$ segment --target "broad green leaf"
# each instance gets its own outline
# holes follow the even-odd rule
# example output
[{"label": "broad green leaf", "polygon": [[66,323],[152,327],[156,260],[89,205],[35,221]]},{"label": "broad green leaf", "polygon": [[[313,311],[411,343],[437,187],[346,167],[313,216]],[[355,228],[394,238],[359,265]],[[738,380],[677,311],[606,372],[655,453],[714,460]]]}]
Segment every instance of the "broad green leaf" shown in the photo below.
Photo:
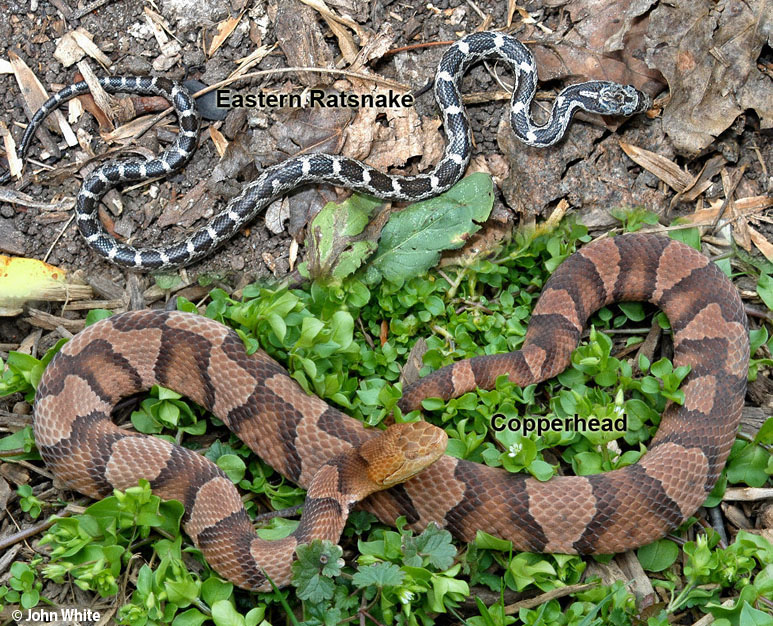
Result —
[{"label": "broad green leaf", "polygon": [[399,213],[394,214],[382,230],[377,252],[369,263],[366,277],[369,282],[376,283],[382,277],[398,285],[412,277],[420,275],[436,264],[442,251],[461,248],[472,234],[479,230],[479,224],[487,219],[493,206],[493,184],[490,176],[482,173],[475,173],[465,178],[447,192],[434,198],[411,205]]},{"label": "broad green leaf", "polygon": [[643,568],[649,571],[658,572],[665,570],[675,562],[679,555],[679,548],[674,542],[666,539],[662,539],[642,547],[637,550],[637,556]]},{"label": "broad green leaf", "polygon": [[244,618],[234,607],[228,600],[219,600],[212,605],[212,619],[216,626],[246,626],[246,622]]},{"label": "broad green leaf", "polygon": [[757,293],[769,309],[773,310],[773,279],[768,273],[762,273],[759,278],[757,284]]},{"label": "broad green leaf", "polygon": [[749,444],[738,454],[733,456],[729,462],[727,472],[728,480],[733,483],[744,483],[751,487],[761,487],[766,483],[768,476],[765,470],[770,454],[761,447],[757,445]]},{"label": "broad green leaf", "polygon": [[370,216],[374,209],[382,204],[381,200],[358,194],[354,194],[341,204],[329,203],[313,218],[308,231],[307,244],[309,252],[304,271],[313,279],[332,279],[342,280],[357,270],[368,256],[376,249],[377,245],[375,241],[363,238],[362,234],[368,224]]}]

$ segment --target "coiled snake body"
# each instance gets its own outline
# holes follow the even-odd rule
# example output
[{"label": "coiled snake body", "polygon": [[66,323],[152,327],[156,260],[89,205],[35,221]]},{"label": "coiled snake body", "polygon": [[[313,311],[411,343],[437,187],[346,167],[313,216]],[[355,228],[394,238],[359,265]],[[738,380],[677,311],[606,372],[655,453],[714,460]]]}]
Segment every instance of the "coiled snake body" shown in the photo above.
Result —
[{"label": "coiled snake body", "polygon": [[[749,350],[745,314],[736,289],[716,266],[686,244],[651,235],[627,235],[590,244],[568,258],[551,276],[534,310],[521,351],[476,357],[441,369],[407,388],[399,406],[405,411],[416,409],[424,397],[452,398],[477,387],[492,388],[501,373],[523,386],[555,376],[565,368],[589,315],[601,306],[620,300],[649,300],[664,310],[672,324],[675,366],[690,365],[691,371],[683,385],[684,405],[669,404],[647,453],[636,464],[607,473],[584,477],[558,476],[544,482],[445,455],[406,483],[372,495],[362,505],[389,524],[402,514],[417,529],[434,522],[469,542],[479,528],[511,541],[518,550],[576,553],[616,553],[654,541],[697,510],[717,479],[734,440],[744,398]],[[110,411],[118,399],[160,382],[209,409],[279,473],[310,490],[311,526],[327,524],[339,533],[350,502],[332,493],[346,490],[347,465],[336,465],[338,455],[351,454],[357,467],[378,445],[361,423],[303,391],[281,366],[262,353],[246,356],[240,337],[224,326],[204,317],[176,312],[137,311],[118,315],[87,328],[70,341],[46,368],[35,398],[35,436],[42,456],[54,473],[80,492],[99,497],[147,478],[156,493],[185,503],[185,528],[217,571],[242,587],[268,590],[263,567],[277,584],[287,583],[294,543],[309,539],[312,528],[302,522],[296,534],[277,547],[256,538],[235,488],[215,465],[195,453],[153,438],[118,429],[110,420]],[[423,435],[442,446],[442,436],[428,432]]]},{"label": "coiled snake body", "polygon": [[[415,426],[421,445],[411,442],[408,427],[394,426],[376,438],[362,424],[303,391],[280,365],[261,352],[248,357],[237,334],[212,320],[186,313],[141,311],[118,315],[87,328],[64,347],[43,373],[35,401],[35,437],[42,455],[55,474],[80,492],[97,497],[147,478],[157,494],[184,502],[186,530],[216,570],[243,588],[268,590],[267,574],[278,585],[287,584],[294,545],[316,535],[336,539],[352,501],[406,478],[437,457],[445,436],[429,426]],[[734,440],[744,398],[749,349],[745,314],[738,293],[721,271],[704,256],[682,243],[651,235],[628,235],[592,243],[567,259],[549,279],[534,310],[522,348],[512,353],[477,357],[441,369],[405,389],[401,410],[417,409],[425,397],[453,398],[476,387],[491,388],[502,373],[522,387],[555,376],[565,368],[589,316],[600,307],[619,300],[648,300],[664,310],[672,324],[675,365],[690,365],[682,405],[669,404],[647,453],[636,464],[604,474],[583,477],[559,476],[544,482],[445,455],[406,482],[369,496],[361,505],[388,523],[403,515],[415,529],[434,521],[465,541],[473,539],[478,528],[512,541],[517,550],[610,554],[649,543],[681,523],[699,507],[717,479]],[[631,88],[607,83],[587,83],[561,92],[547,126],[534,128],[527,115],[535,84],[533,59],[518,41],[500,34],[480,33],[456,42],[442,59],[435,86],[449,140],[444,158],[429,175],[391,177],[352,160],[328,155],[299,156],[268,169],[204,229],[174,247],[141,251],[109,239],[94,216],[98,199],[115,184],[173,171],[185,163],[194,150],[199,122],[189,95],[164,79],[103,78],[107,90],[165,94],[174,102],[182,126],[176,143],[156,160],[104,164],[85,182],[78,198],[79,227],[94,248],[118,264],[142,268],[168,267],[192,262],[210,252],[278,194],[307,181],[333,182],[387,198],[418,199],[439,193],[459,179],[470,157],[470,137],[458,90],[459,76],[472,60],[495,55],[509,60],[519,80],[510,109],[516,135],[534,145],[548,145],[560,138],[576,108],[605,113],[631,114],[645,107],[648,99]],[[203,457],[181,447],[114,427],[109,414],[118,399],[156,384],[175,389],[211,411],[281,474],[310,490],[305,516],[295,534],[279,544],[262,542],[255,535],[237,492],[222,472]],[[25,153],[35,127],[56,105],[86,89],[76,84],[55,96],[33,119],[21,145]]]},{"label": "coiled snake body", "polygon": [[[549,146],[562,138],[574,113],[580,109],[604,115],[632,115],[648,108],[649,98],[631,86],[602,81],[593,81],[569,86],[557,96],[549,121],[543,126],[533,126],[529,116],[529,107],[536,91],[537,77],[533,56],[517,39],[500,33],[484,32],[470,35],[453,44],[443,56],[436,73],[435,95],[443,116],[448,141],[444,156],[431,172],[414,176],[391,176],[353,159],[321,153],[293,157],[265,170],[205,226],[180,243],[163,248],[142,250],[116,241],[104,228],[97,217],[98,202],[109,190],[123,182],[138,182],[177,171],[187,163],[196,149],[199,129],[199,118],[193,99],[183,87],[166,79],[141,77],[112,77],[99,79],[105,91],[161,96],[172,102],[179,118],[180,132],[174,144],[155,159],[108,162],[97,168],[84,182],[76,200],[77,225],[81,233],[94,250],[116,264],[138,269],[169,269],[189,264],[207,256],[237,232],[275,199],[300,185],[319,182],[331,183],[390,200],[421,200],[444,192],[460,179],[472,155],[470,129],[458,85],[469,64],[485,58],[500,58],[512,67],[516,82],[511,102],[511,125],[519,140],[534,146]],[[64,89],[49,99],[33,117],[20,143],[21,156],[25,156],[35,132],[44,119],[63,102],[88,92],[88,84],[81,82]],[[10,178],[7,174],[0,178],[0,184]]]}]

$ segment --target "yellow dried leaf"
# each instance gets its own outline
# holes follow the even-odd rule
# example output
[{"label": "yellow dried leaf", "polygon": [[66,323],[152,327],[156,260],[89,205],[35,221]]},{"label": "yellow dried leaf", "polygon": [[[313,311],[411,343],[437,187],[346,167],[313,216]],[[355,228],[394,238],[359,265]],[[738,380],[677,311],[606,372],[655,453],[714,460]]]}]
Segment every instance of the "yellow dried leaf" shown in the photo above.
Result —
[{"label": "yellow dried leaf", "polygon": [[82,285],[75,285],[67,283],[65,270],[38,260],[19,257],[10,257],[0,254],[0,307],[17,306],[29,301],[44,300],[60,300],[71,299],[75,296],[81,298],[89,296],[91,292],[90,287]]}]

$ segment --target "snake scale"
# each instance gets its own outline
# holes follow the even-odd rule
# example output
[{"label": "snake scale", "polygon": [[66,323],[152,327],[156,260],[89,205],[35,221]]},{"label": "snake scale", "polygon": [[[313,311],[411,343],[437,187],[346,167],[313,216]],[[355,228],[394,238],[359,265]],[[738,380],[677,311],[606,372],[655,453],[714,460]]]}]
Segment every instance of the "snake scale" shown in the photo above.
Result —
[{"label": "snake scale", "polygon": [[[650,99],[632,86],[603,81],[592,81],[568,86],[557,97],[548,122],[543,126],[534,126],[529,115],[529,108],[536,92],[537,78],[535,61],[529,50],[515,38],[501,33],[483,32],[469,35],[451,45],[442,58],[435,76],[435,95],[442,114],[447,143],[444,155],[431,172],[414,176],[391,176],[351,158],[319,153],[295,156],[265,170],[207,224],[179,243],[164,248],[140,249],[116,241],[104,228],[97,216],[98,201],[111,189],[123,182],[137,183],[158,176],[167,176],[183,167],[195,153],[200,121],[193,99],[181,85],[158,77],[106,77],[98,81],[108,93],[122,92],[163,97],[172,103],[178,116],[180,128],[176,141],[155,159],[110,161],[96,168],[84,181],[76,199],[77,227],[91,247],[113,263],[130,268],[167,270],[190,264],[210,254],[240,230],[275,199],[300,185],[323,182],[345,187],[384,199],[416,201],[435,196],[447,190],[461,178],[471,157],[471,134],[459,87],[462,76],[471,63],[484,59],[501,59],[511,67],[516,83],[511,100],[510,112],[511,126],[519,139],[532,146],[547,147],[562,138],[575,112],[581,109],[597,114],[630,116],[649,108]],[[20,142],[20,153],[23,159],[39,126],[48,115],[64,102],[90,91],[86,82],[80,82],[64,89],[53,96],[35,113]],[[0,178],[1,184],[11,177],[7,173]]]},{"label": "snake scale", "polygon": [[[733,443],[743,404],[749,353],[746,317],[737,291],[715,264],[685,244],[657,236],[634,234],[596,241],[568,258],[550,277],[533,312],[521,351],[476,357],[446,366],[406,388],[399,405],[404,412],[418,408],[423,397],[453,398],[478,386],[491,389],[501,373],[523,386],[555,376],[566,367],[590,313],[617,300],[648,300],[663,309],[672,324],[675,366],[692,366],[684,386],[684,405],[669,404],[647,453],[633,466],[587,477],[557,476],[544,482],[445,455],[406,483],[372,494],[362,506],[390,524],[403,514],[415,529],[434,522],[469,542],[479,528],[513,542],[518,550],[582,553],[616,553],[654,541],[696,511],[717,479]],[[111,409],[120,398],[159,383],[185,395],[212,412],[264,460],[290,480],[307,488],[330,460],[366,445],[374,432],[317,397],[307,395],[280,365],[261,352],[248,357],[237,333],[207,318],[179,312],[138,311],[117,315],[83,330],[61,350],[45,371],[37,391],[34,426],[37,444],[48,467],[76,490],[97,498],[146,478],[159,496],[178,499],[185,505],[184,527],[216,570],[242,588],[268,590],[263,568],[278,585],[288,582],[294,544],[309,538],[303,520],[295,534],[277,546],[257,539],[234,486],[213,463],[187,449],[118,428],[110,421]],[[347,509],[331,500],[329,483],[320,491],[310,491],[310,503],[326,502],[305,515],[324,518],[340,532]],[[347,473],[332,467],[333,476]]]},{"label": "snake scale", "polygon": [[[98,498],[147,478],[157,494],[184,502],[184,528],[217,572],[246,589],[269,590],[268,575],[278,586],[288,582],[294,546],[316,535],[336,539],[354,501],[374,492],[359,504],[389,524],[402,515],[417,530],[433,521],[467,542],[481,529],[513,542],[515,549],[585,554],[618,552],[649,543],[684,521],[699,507],[717,479],[733,443],[744,399],[749,351],[746,317],[737,291],[720,270],[704,256],[682,243],[653,235],[636,234],[598,240],[569,257],[550,277],[534,309],[521,350],[463,360],[438,370],[404,389],[400,409],[415,410],[426,397],[452,398],[478,387],[491,388],[502,373],[521,386],[546,380],[565,369],[589,316],[600,307],[620,300],[649,301],[666,312],[672,325],[675,365],[690,365],[682,405],[669,404],[646,454],[634,465],[595,476],[557,476],[546,482],[444,455],[445,434],[427,424],[397,425],[377,434],[316,397],[307,395],[279,364],[260,351],[248,357],[237,333],[207,318],[180,312],[137,311],[114,316],[82,331],[63,348],[42,375],[35,402],[35,436],[43,459],[58,477],[80,492]],[[534,127],[527,114],[537,81],[532,57],[518,41],[502,34],[478,32],[452,45],[439,65],[435,87],[449,141],[444,157],[431,173],[412,177],[389,176],[350,159],[328,155],[298,156],[267,170],[203,229],[170,248],[139,250],[109,238],[94,216],[99,198],[117,183],[175,171],[187,162],[195,147],[199,121],[189,95],[163,78],[102,78],[106,90],[161,94],[173,101],[180,120],[179,139],[157,159],[103,164],[85,181],[78,198],[78,227],[93,247],[115,263],[142,269],[184,265],[207,255],[277,196],[300,184],[317,181],[332,182],[387,198],[418,199],[441,193],[459,179],[470,158],[470,133],[457,87],[462,73],[474,59],[497,57],[509,61],[518,80],[509,112],[517,137],[533,145],[549,145],[560,139],[576,109],[629,115],[645,109],[649,100],[631,87],[599,82],[570,86],[558,96],[548,124]],[[299,528],[286,540],[268,543],[257,538],[235,488],[216,465],[183,447],[116,427],[109,418],[116,401],[158,383],[175,390],[211,411],[282,475],[310,490]],[[86,90],[80,83],[57,94],[35,115],[21,143],[24,155],[41,120],[62,102]]]}]

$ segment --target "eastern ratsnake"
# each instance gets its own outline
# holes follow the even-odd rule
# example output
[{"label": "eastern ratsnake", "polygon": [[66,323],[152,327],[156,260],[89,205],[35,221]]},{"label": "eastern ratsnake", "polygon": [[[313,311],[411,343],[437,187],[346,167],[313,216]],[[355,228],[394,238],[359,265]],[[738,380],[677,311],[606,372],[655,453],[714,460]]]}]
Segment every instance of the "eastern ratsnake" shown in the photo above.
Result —
[{"label": "eastern ratsnake", "polygon": [[[471,63],[484,59],[501,59],[509,64],[515,77],[515,88],[511,99],[510,114],[512,128],[519,140],[531,146],[546,148],[562,138],[575,112],[579,109],[598,114],[631,116],[649,108],[650,99],[632,86],[603,81],[584,82],[567,87],[557,96],[548,122],[542,126],[533,125],[528,110],[536,91],[537,73],[533,56],[525,46],[513,37],[497,32],[481,32],[466,36],[449,47],[438,67],[435,79],[435,96],[442,113],[447,142],[444,156],[431,172],[414,176],[390,176],[352,158],[318,153],[292,157],[267,169],[204,226],[179,243],[164,247],[139,249],[116,241],[104,228],[97,217],[98,202],[109,190],[124,182],[136,182],[177,172],[190,160],[197,146],[200,121],[193,98],[182,86],[165,78],[147,77],[106,77],[98,80],[107,93],[119,92],[162,96],[173,104],[179,120],[179,134],[173,144],[157,158],[110,161],[99,166],[83,183],[76,200],[77,226],[89,245],[101,255],[118,265],[143,270],[167,270],[190,264],[206,256],[230,238],[276,198],[301,185],[312,183],[328,183],[348,188],[387,200],[416,201],[435,196],[447,190],[462,177],[471,156],[471,134],[459,87],[462,76]],[[34,115],[21,141],[20,154],[24,158],[37,129],[46,117],[62,103],[90,91],[85,82],[78,82],[62,90],[50,98]],[[11,178],[6,172],[0,184]]]}]

